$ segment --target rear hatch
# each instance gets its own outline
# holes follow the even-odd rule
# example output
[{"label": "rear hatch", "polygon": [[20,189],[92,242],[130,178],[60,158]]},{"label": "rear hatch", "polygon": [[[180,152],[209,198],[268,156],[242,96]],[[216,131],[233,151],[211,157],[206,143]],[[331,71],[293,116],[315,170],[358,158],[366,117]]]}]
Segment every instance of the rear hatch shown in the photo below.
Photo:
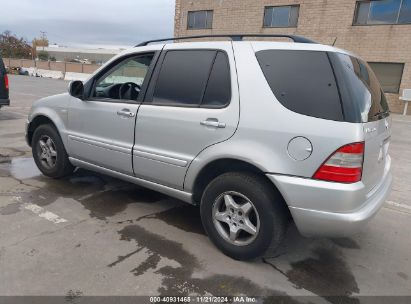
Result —
[{"label": "rear hatch", "polygon": [[389,116],[389,110],[386,98],[376,77],[371,68],[363,61],[355,57],[339,53],[330,53],[329,56],[333,66],[337,80],[342,101],[343,110],[345,119],[350,122],[359,122],[363,124],[365,144],[362,180],[369,192],[382,180],[388,156],[388,148],[390,140],[390,132],[391,120]]},{"label": "rear hatch", "polygon": [[372,190],[382,178],[386,164],[388,153],[388,149],[390,141],[390,119],[386,118],[374,122],[364,123],[365,139],[365,148],[363,172],[363,183],[367,186],[368,190]]},{"label": "rear hatch", "polygon": [[8,79],[6,79],[7,75],[6,70],[2,59],[0,56],[0,100],[5,100],[9,99],[9,91],[7,87],[8,85]]},{"label": "rear hatch", "polygon": [[[381,181],[387,159],[387,155],[390,133],[390,122],[388,105],[385,96],[375,75],[367,63],[356,57],[339,52],[335,52],[304,50],[269,50],[257,50],[256,56],[262,70],[274,94],[280,103],[291,111],[305,115],[322,119],[352,123],[360,125],[364,131],[364,155],[361,179],[366,187],[369,192]],[[350,171],[353,167],[361,166],[361,162],[349,163],[342,158],[341,163],[332,165],[335,170],[339,171],[341,176],[349,173],[340,170]],[[343,152],[338,154],[334,157],[353,157]],[[338,181],[329,177],[329,181]],[[327,171],[327,164],[324,164]],[[342,128],[347,124],[342,124]]]}]

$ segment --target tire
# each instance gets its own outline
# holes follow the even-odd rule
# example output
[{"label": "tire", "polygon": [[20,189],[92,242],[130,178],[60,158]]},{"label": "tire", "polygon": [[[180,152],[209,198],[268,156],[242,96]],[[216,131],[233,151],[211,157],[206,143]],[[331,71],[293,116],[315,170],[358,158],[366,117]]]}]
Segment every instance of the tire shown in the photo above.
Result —
[{"label": "tire", "polygon": [[[44,175],[53,178],[60,178],[71,174],[74,170],[74,168],[70,162],[63,143],[60,136],[54,126],[48,124],[41,125],[35,129],[32,142],[32,151],[33,157],[38,168]],[[51,157],[49,162],[47,157]],[[47,143],[46,147],[43,146]],[[48,141],[49,138],[51,142]]]},{"label": "tire", "polygon": [[[231,172],[216,177],[206,188],[201,199],[201,217],[204,228],[212,242],[226,255],[238,260],[248,260],[263,256],[268,251],[275,250],[281,242],[285,234],[289,217],[287,209],[282,197],[272,184],[263,177],[257,174],[237,172]],[[230,227],[238,231],[237,238],[233,241],[230,236]],[[231,210],[226,206],[232,206],[225,201],[232,202],[230,195],[236,204],[235,209]],[[250,210],[246,216],[244,210]],[[251,203],[251,210],[248,203]],[[233,233],[233,238],[237,234]],[[243,228],[250,232],[246,232]]]}]

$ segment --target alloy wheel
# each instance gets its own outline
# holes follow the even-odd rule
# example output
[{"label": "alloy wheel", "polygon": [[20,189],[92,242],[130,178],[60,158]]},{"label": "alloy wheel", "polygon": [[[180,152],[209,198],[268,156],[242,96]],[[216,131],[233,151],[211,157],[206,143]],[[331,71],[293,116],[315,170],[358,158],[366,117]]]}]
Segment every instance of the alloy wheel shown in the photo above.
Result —
[{"label": "alloy wheel", "polygon": [[258,234],[260,227],[260,221],[258,213],[253,203],[245,196],[240,193],[232,191],[228,191],[218,196],[213,205],[212,213],[214,225],[221,237],[231,244],[238,246],[244,246],[249,244],[254,241]]},{"label": "alloy wheel", "polygon": [[54,168],[56,164],[57,160],[57,152],[56,147],[54,142],[50,137],[46,135],[42,135],[39,140],[38,143],[40,149],[38,149],[38,157],[45,168],[50,169]]}]

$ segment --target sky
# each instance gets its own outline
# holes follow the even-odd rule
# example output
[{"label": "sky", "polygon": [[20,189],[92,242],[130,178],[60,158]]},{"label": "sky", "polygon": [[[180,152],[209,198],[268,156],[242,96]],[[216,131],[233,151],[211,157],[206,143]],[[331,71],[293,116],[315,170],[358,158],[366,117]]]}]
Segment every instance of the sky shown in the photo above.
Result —
[{"label": "sky", "polygon": [[1,8],[2,12],[0,20],[0,32],[8,30],[20,37],[24,38],[31,42],[33,38],[42,36],[40,31],[45,31],[50,44],[55,44],[72,47],[103,48],[127,48],[145,40],[173,36],[175,0],[14,0],[10,1],[2,0]]}]

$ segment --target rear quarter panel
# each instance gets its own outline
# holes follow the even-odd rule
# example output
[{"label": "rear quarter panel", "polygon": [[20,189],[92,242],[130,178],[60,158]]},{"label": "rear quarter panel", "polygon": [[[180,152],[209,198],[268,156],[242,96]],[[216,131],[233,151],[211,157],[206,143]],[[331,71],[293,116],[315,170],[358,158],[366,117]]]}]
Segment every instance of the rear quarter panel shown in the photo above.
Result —
[{"label": "rear quarter panel", "polygon": [[[345,144],[364,140],[363,128],[362,124],[350,123],[315,118],[292,112],[283,106],[276,98],[270,88],[264,76],[257,60],[251,43],[239,42],[233,43],[238,76],[240,97],[240,120],[238,128],[234,136],[225,142],[211,146],[205,150],[192,162],[186,175],[185,186],[185,191],[191,191],[196,177],[203,167],[213,160],[224,158],[240,159],[256,166],[266,173],[270,173],[311,178],[318,168],[332,153]],[[290,157],[287,150],[289,141],[297,136],[307,137],[314,148],[311,155],[307,160],[297,161]],[[272,48],[272,44],[260,44],[261,50],[268,46]],[[283,48],[290,44],[277,44]]]}]

